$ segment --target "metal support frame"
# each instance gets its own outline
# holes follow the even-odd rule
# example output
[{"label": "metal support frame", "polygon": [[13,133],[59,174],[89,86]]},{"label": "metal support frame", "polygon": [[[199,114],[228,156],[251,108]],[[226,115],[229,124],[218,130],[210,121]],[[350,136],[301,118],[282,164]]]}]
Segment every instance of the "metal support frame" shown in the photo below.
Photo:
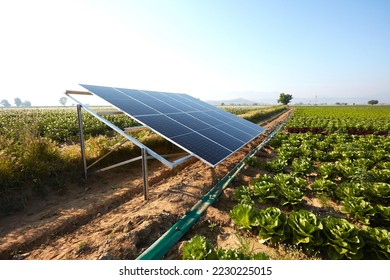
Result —
[{"label": "metal support frame", "polygon": [[[83,95],[93,95],[89,92],[83,91],[72,91],[66,90],[65,95],[77,103],[77,110],[80,139],[80,143],[82,162],[83,171],[85,179],[87,179],[88,169],[100,161],[125,143],[126,140],[130,141],[141,149],[141,156],[131,159],[97,170],[96,172],[101,172],[139,160],[142,160],[143,191],[145,200],[148,200],[148,191],[149,187],[148,180],[148,175],[147,160],[153,158],[158,160],[167,166],[171,168],[183,163],[194,155],[186,153],[183,157],[171,162],[164,157],[174,156],[173,155],[160,155],[141,143],[130,135],[127,133],[147,129],[149,128],[145,126],[132,127],[121,129],[110,122],[106,119],[100,116],[106,114],[113,113],[114,111],[95,112],[79,101],[70,95],[72,94]],[[85,148],[85,144],[82,120],[82,109],[83,109],[105,124],[124,137],[126,139],[115,147],[105,155],[100,158],[93,163],[87,166]],[[174,154],[175,156],[183,154]],[[114,114],[118,114],[116,110]]]},{"label": "metal support frame", "polygon": [[82,106],[78,104],[77,106],[78,124],[79,128],[80,144],[82,161],[84,176],[85,179],[87,179],[87,167],[85,150],[85,146],[83,128],[82,119],[82,115],[81,108]]},{"label": "metal support frame", "polygon": [[147,159],[148,161],[147,154],[147,150],[143,148],[141,149],[142,163],[142,167],[143,185],[144,199],[147,200],[148,200],[148,191],[149,187],[148,176],[148,172]]}]

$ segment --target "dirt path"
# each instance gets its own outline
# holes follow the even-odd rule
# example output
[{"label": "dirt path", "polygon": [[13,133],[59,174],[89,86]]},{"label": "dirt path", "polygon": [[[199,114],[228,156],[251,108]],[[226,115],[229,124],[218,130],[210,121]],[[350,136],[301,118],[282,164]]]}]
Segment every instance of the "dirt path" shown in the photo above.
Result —
[{"label": "dirt path", "polygon": [[[134,259],[157,239],[183,215],[253,148],[265,138],[265,133],[237,152],[214,169],[195,159],[180,167],[170,170],[155,160],[148,161],[150,182],[149,201],[144,201],[142,193],[141,168],[139,163],[118,171],[111,171],[91,177],[87,182],[72,186],[64,196],[48,196],[45,201],[33,203],[21,213],[0,220],[0,258],[5,259],[13,258],[18,259]],[[210,207],[203,219],[226,227],[224,231],[229,232],[230,219],[222,206]],[[286,118],[287,112],[261,125],[270,131]],[[241,176],[241,180],[245,180],[246,175],[250,179],[250,174]],[[231,190],[226,190],[224,196],[228,197]],[[230,242],[228,234],[223,242]],[[173,252],[168,258],[177,257]]]}]

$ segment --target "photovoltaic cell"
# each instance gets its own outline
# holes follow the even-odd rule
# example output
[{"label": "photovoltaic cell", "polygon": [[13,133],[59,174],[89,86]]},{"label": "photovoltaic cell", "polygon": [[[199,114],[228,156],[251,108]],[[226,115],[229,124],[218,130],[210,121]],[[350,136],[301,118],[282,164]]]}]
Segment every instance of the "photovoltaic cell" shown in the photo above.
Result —
[{"label": "photovoltaic cell", "polygon": [[166,116],[162,115],[151,115],[149,116],[139,116],[138,115],[137,120],[151,128],[159,128],[157,129],[159,130],[155,129],[163,135],[168,137],[170,138],[181,135],[190,133],[192,132],[190,129],[174,120]]},{"label": "photovoltaic cell", "polygon": [[137,121],[149,127],[149,128],[198,158],[212,166],[216,165],[263,132],[264,128],[236,116],[197,99],[186,94],[160,92],[120,88],[106,87],[90,85],[81,85],[95,95],[100,97],[119,109]]},{"label": "photovoltaic cell", "polygon": [[189,114],[185,113],[180,113],[178,114],[170,114],[169,117],[175,120],[188,127],[194,131],[198,131],[204,129],[212,127],[208,124],[194,117]]}]

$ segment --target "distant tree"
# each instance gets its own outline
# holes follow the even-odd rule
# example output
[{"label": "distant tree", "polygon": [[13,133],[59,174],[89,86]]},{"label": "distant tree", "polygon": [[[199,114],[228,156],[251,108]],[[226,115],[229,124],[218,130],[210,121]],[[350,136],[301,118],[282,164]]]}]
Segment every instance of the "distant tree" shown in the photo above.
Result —
[{"label": "distant tree", "polygon": [[8,101],[8,100],[3,99],[0,103],[3,107],[11,107],[11,105]]},{"label": "distant tree", "polygon": [[368,104],[373,105],[380,103],[377,101],[379,100],[370,100],[369,99]]},{"label": "distant tree", "polygon": [[283,103],[281,104],[287,105],[293,98],[291,94],[289,94],[281,93],[278,100],[276,101],[279,103]]},{"label": "distant tree", "polygon": [[222,101],[221,106],[225,106],[225,103],[223,102]]},{"label": "distant tree", "polygon": [[14,99],[14,102],[17,107],[18,107],[22,106],[22,102],[20,98],[18,98],[18,97]]},{"label": "distant tree", "polygon": [[67,102],[67,98],[66,97],[62,97],[59,99],[59,103],[64,106],[65,106]]},{"label": "distant tree", "polygon": [[31,107],[32,106],[30,101],[26,100],[27,101],[22,102],[22,106],[25,107]]}]

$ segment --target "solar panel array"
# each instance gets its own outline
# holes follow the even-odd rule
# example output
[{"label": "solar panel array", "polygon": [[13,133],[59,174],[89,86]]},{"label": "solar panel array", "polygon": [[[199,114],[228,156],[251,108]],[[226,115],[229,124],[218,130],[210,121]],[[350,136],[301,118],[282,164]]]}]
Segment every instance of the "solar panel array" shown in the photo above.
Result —
[{"label": "solar panel array", "polygon": [[264,128],[192,97],[186,94],[170,93],[89,85],[82,84],[80,85],[95,95],[102,98],[140,123],[147,126],[152,130],[191,154],[212,166],[216,165],[249,142],[263,132]]}]

